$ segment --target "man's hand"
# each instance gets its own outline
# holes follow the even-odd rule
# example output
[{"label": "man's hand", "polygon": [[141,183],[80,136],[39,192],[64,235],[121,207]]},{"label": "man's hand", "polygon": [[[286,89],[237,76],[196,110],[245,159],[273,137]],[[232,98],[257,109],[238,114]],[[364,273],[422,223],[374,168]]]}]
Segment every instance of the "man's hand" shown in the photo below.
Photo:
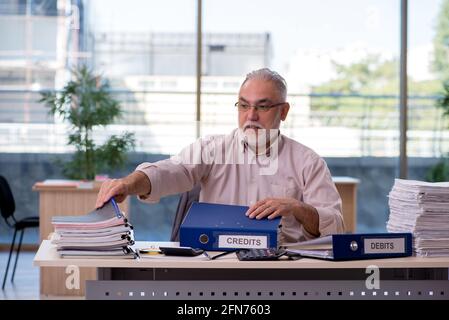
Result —
[{"label": "man's hand", "polygon": [[297,211],[300,204],[298,200],[291,198],[266,198],[266,199],[259,201],[249,208],[246,214],[249,218],[263,219],[262,218],[268,217],[268,219],[272,219],[279,216],[285,216],[290,215]]},{"label": "man's hand", "polygon": [[135,171],[126,177],[119,179],[106,180],[101,186],[97,199],[96,204],[96,208],[100,208],[108,201],[114,196],[117,202],[121,202],[125,200],[128,195],[146,195],[150,194],[151,190],[151,182],[145,173],[139,171]]},{"label": "man's hand", "polygon": [[125,200],[128,195],[128,188],[123,179],[108,179],[102,183],[97,199],[96,204],[96,208],[100,208],[108,201],[113,197],[115,198],[116,202],[121,202]]},{"label": "man's hand", "polygon": [[306,230],[311,234],[315,236],[320,236],[319,225],[319,215],[317,210],[312,206],[293,198],[266,198],[266,199],[259,201],[248,209],[246,215],[250,218],[262,219],[263,218],[268,217],[269,220],[279,216],[284,216],[293,215],[299,223],[301,223]]}]

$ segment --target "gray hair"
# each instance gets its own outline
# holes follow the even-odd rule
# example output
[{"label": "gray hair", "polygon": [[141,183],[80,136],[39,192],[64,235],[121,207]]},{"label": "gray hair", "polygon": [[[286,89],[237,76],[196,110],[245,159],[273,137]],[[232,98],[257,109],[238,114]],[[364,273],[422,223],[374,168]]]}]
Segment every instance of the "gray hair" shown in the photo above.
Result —
[{"label": "gray hair", "polygon": [[246,77],[241,86],[242,86],[248,81],[254,79],[258,79],[272,82],[277,89],[279,95],[283,101],[286,101],[287,95],[287,85],[285,79],[280,75],[278,73],[267,68],[263,68],[261,69],[255,70],[247,74]]}]

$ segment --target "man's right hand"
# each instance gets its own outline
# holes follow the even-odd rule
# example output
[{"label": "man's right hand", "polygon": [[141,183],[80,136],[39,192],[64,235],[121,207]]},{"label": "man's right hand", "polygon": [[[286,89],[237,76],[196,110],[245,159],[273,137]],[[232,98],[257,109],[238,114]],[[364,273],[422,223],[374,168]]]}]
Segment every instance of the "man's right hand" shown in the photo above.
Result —
[{"label": "man's right hand", "polygon": [[96,204],[95,206],[97,209],[101,207],[113,197],[115,198],[116,202],[120,203],[124,201],[129,194],[128,191],[128,187],[124,181],[124,179],[108,179],[102,183],[99,193],[97,197]]},{"label": "man's right hand", "polygon": [[138,171],[134,171],[129,175],[123,178],[119,179],[111,179],[107,180],[102,184],[98,195],[96,203],[96,208],[100,208],[113,197],[119,203],[124,201],[128,195],[146,195],[150,194],[151,190],[151,182],[145,173]]}]

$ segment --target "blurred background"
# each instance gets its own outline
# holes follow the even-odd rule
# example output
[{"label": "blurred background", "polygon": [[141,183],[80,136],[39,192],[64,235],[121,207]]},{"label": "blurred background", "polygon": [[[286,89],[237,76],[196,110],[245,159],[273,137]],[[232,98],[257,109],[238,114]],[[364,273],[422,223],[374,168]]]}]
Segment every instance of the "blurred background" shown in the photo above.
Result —
[{"label": "blurred background", "polygon": [[[387,195],[399,173],[399,114],[400,0],[323,0],[319,1],[293,0],[270,1],[266,0],[207,0],[202,2],[201,83],[197,87],[197,4],[196,0],[85,0],[0,0],[0,174],[8,179],[16,200],[16,218],[39,214],[38,194],[31,189],[37,181],[65,178],[54,162],[54,158],[69,159],[74,150],[67,142],[68,122],[50,114],[47,107],[39,101],[41,91],[60,91],[71,77],[70,71],[85,65],[109,80],[111,92],[123,109],[123,116],[110,126],[95,128],[94,139],[101,143],[108,135],[127,131],[135,134],[136,145],[124,168],[104,173],[114,178],[129,174],[140,162],[160,160],[177,153],[200,135],[227,133],[238,125],[234,104],[240,84],[248,72],[263,67],[273,68],[286,78],[289,90],[288,99],[292,107],[287,120],[281,129],[284,134],[310,147],[326,159],[333,176],[347,176],[359,179],[357,195],[357,232],[384,232],[389,213]],[[449,148],[449,123],[437,103],[443,92],[443,83],[449,76],[449,0],[408,0],[408,178],[424,180],[435,165],[445,158]],[[130,213],[137,240],[168,240],[179,195],[163,198],[159,204],[148,205],[131,198]],[[0,243],[9,244],[13,231],[0,221]],[[39,235],[37,229],[25,233],[24,244],[38,244]],[[197,94],[201,99],[201,122],[197,128]]]}]

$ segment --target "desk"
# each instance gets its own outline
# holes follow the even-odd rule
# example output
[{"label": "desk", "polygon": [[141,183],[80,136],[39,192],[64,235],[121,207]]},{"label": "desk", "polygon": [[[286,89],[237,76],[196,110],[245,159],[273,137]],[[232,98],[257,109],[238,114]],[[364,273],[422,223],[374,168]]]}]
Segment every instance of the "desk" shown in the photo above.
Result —
[{"label": "desk", "polygon": [[[83,215],[95,208],[95,203],[101,183],[96,181],[91,188],[80,188],[73,184],[61,184],[57,185],[37,183],[33,187],[33,191],[39,192],[40,241],[47,239],[50,233],[54,231],[51,222],[51,218],[56,215]],[[62,268],[54,268],[48,269],[44,267],[40,271],[40,295],[56,296],[71,295],[74,293],[67,290],[61,281],[67,277]],[[96,279],[96,268],[83,268],[80,273],[82,280],[92,279]],[[118,205],[124,213],[128,214],[129,199]],[[82,287],[76,295],[84,296],[84,280]]]},{"label": "desk", "polygon": [[344,222],[345,222],[346,232],[350,232],[354,233],[356,231],[357,215],[357,187],[359,183],[359,180],[354,178],[348,177],[332,177],[333,181],[334,182],[342,200],[342,210]]},{"label": "desk", "polygon": [[[55,246],[45,239],[41,245],[33,262],[35,266],[46,267],[65,267],[70,266],[98,268],[98,280],[86,282],[86,299],[168,299],[173,300],[258,299],[386,299],[449,299],[449,282],[448,278],[449,258],[422,258],[414,257],[336,262],[305,258],[294,261],[270,261],[260,262],[248,261],[242,262],[237,260],[234,254],[228,255],[212,261],[199,257],[190,258],[157,256],[132,260],[110,259],[63,259],[58,256]],[[373,265],[378,266],[380,271],[380,289],[367,289],[365,282],[368,276],[366,268]],[[137,242],[137,247],[145,247],[149,245]]]}]

